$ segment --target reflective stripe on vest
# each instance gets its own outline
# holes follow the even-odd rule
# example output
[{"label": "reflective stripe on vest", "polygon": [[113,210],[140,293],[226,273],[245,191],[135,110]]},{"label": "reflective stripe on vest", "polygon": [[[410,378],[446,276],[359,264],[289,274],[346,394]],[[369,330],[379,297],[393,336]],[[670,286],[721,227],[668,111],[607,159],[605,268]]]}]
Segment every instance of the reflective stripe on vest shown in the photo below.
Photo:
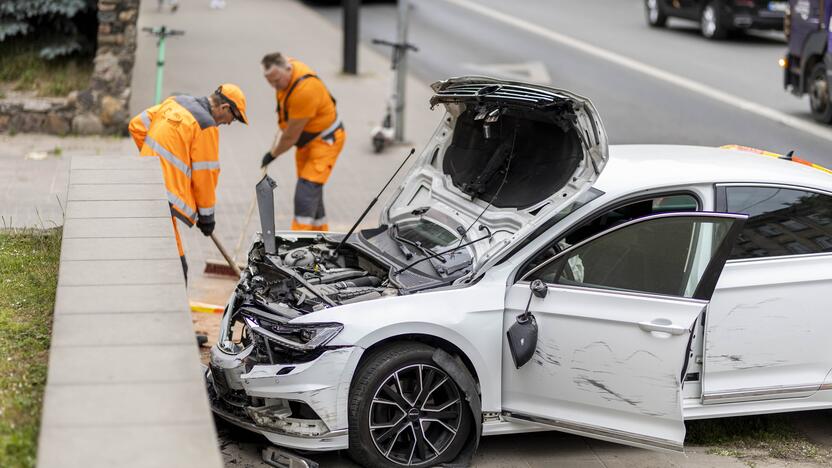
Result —
[{"label": "reflective stripe on vest", "polygon": [[184,201],[175,194],[167,190],[167,198],[170,204],[178,209],[189,218],[192,223],[196,216],[196,212],[189,207]]},{"label": "reflective stripe on vest", "polygon": [[196,162],[192,162],[191,166],[193,170],[203,170],[220,169],[219,161],[198,161]]},{"label": "reflective stripe on vest", "polygon": [[165,148],[151,137],[147,136],[145,140],[145,144],[176,168],[180,170],[187,178],[191,179],[191,168],[183,161]]},{"label": "reflective stripe on vest", "polygon": [[145,131],[148,131],[150,129],[151,123],[149,116],[146,110],[140,114],[140,118],[145,128]]}]

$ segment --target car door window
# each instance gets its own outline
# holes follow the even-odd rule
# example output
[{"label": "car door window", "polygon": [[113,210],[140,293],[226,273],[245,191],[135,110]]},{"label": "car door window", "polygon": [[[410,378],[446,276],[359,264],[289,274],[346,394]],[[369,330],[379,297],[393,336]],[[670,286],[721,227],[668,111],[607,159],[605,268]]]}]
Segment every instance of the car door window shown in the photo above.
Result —
[{"label": "car door window", "polygon": [[729,186],[725,188],[725,204],[724,211],[749,215],[748,221],[731,254],[730,259],[739,259],[809,254],[832,251],[832,197],[814,192],[776,187]]},{"label": "car door window", "polygon": [[732,224],[731,219],[707,217],[693,221],[689,218],[662,216],[637,221],[606,233],[574,248],[531,272],[527,280],[542,279],[545,283],[597,288],[632,291],[694,298],[695,289],[706,269],[708,261],[717,247],[721,244]]},{"label": "car door window", "polygon": [[645,216],[663,213],[697,211],[699,207],[699,201],[691,194],[669,194],[662,196],[626,203],[601,213],[592,215],[589,220],[583,222],[547,248],[541,251],[524,269],[523,274],[528,272],[553,256],[586,239],[613,227]]}]

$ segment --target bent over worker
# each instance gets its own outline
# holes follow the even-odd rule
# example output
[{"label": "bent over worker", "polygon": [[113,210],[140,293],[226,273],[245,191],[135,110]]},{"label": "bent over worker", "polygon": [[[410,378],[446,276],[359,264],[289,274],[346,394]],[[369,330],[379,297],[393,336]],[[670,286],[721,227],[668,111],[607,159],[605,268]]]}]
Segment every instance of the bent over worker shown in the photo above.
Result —
[{"label": "bent over worker", "polygon": [[295,189],[292,230],[328,231],[323,200],[323,187],[329,177],[346,139],[346,133],[337,113],[336,102],[320,79],[310,67],[298,60],[286,57],[279,53],[272,53],[263,57],[261,62],[266,80],[276,91],[278,122],[281,132],[270,149],[263,157],[261,167],[265,167],[275,159],[293,147],[297,147],[295,157],[298,180]]},{"label": "bent over worker", "polygon": [[218,125],[229,124],[235,119],[247,124],[245,96],[238,86],[231,84],[223,84],[212,94],[206,97],[197,97],[182,95],[170,97],[160,104],[147,109],[132,119],[129,124],[129,131],[140,151],[141,156],[159,156],[172,217],[173,226],[184,274],[187,280],[187,264],[176,218],[191,228],[195,223],[205,236],[211,236],[215,226],[215,192],[220,170],[218,149],[219,145]]}]

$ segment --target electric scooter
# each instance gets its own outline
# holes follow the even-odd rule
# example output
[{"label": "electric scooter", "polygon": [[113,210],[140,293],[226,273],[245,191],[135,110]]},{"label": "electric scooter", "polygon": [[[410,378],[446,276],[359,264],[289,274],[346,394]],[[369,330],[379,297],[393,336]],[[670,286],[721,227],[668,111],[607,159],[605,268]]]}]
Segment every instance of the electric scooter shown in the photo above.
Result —
[{"label": "electric scooter", "polygon": [[158,38],[157,45],[158,50],[157,59],[157,71],[154,103],[159,104],[162,99],[162,87],[165,59],[165,46],[166,38],[170,36],[180,36],[185,34],[185,32],[181,30],[169,29],[164,25],[156,28],[146,27],[142,28],[142,31],[147,32]]},{"label": "electric scooter", "polygon": [[391,70],[394,71],[393,75],[392,90],[390,97],[386,103],[385,113],[380,125],[373,128],[371,132],[372,145],[375,153],[380,153],[388,145],[395,141],[397,125],[400,125],[396,117],[397,112],[401,107],[401,100],[398,89],[397,83],[396,72],[399,64],[408,50],[417,52],[418,48],[412,44],[408,43],[397,43],[379,39],[372,39],[373,44],[391,47]]}]

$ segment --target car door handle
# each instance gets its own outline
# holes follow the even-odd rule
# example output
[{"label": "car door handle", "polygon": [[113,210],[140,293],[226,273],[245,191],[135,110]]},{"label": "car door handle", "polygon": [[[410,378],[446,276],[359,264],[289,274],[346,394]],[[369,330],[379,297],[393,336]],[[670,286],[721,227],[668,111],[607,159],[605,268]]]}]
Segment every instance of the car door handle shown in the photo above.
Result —
[{"label": "car door handle", "polygon": [[647,322],[639,322],[638,325],[642,330],[649,332],[659,332],[668,333],[672,335],[680,335],[689,331],[688,328],[673,325],[671,321],[667,319],[654,319],[653,321]]}]

